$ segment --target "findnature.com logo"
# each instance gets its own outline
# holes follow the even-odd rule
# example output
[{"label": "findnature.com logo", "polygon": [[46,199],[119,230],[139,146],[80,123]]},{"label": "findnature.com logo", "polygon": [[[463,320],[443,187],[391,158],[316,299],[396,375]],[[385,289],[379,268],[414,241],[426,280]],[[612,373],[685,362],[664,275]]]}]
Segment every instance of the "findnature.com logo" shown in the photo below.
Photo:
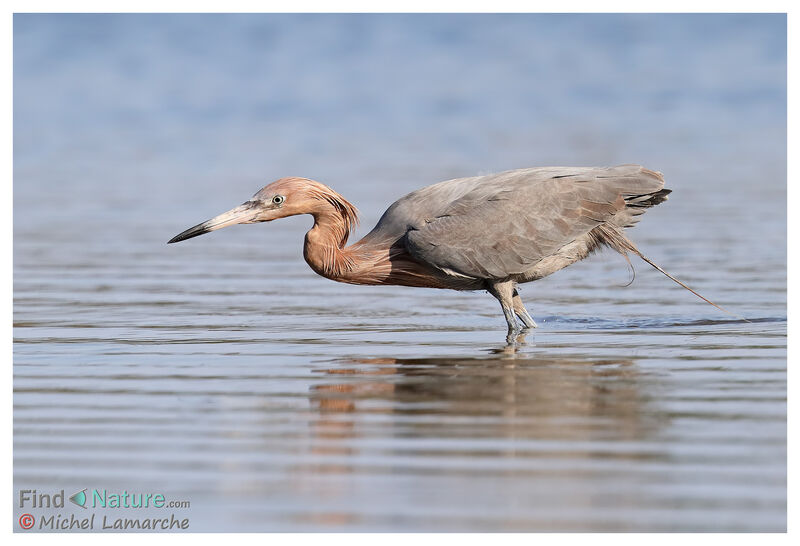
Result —
[{"label": "findnature.com logo", "polygon": [[[163,493],[147,492],[110,491],[106,489],[91,489],[85,488],[67,497],[63,489],[54,493],[45,493],[32,489],[19,490],[19,508],[26,510],[18,519],[20,529],[27,530],[123,530],[127,529],[176,530],[189,529],[189,518],[179,518],[174,512],[167,517],[142,517],[126,518],[93,513],[84,517],[78,517],[74,514],[46,513],[65,508],[65,497],[74,505],[86,510],[90,508],[101,510],[115,509],[128,510],[151,509],[189,509],[191,503],[187,500],[168,500]],[[35,515],[34,510],[41,511]]]}]

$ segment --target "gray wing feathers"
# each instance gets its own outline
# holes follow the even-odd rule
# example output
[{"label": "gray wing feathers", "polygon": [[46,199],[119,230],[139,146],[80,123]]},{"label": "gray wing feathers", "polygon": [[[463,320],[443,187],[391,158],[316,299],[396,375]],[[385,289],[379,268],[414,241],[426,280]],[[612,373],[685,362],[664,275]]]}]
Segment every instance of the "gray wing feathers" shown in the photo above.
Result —
[{"label": "gray wing feathers", "polygon": [[[406,247],[412,256],[451,275],[479,278],[498,279],[525,272],[538,262],[603,223],[610,222],[621,228],[634,224],[663,186],[663,179],[659,174],[636,165],[626,165],[610,168],[568,168],[560,167],[511,171],[490,176],[450,181],[425,188],[408,196],[394,205],[401,209],[422,196],[428,205],[414,208],[414,214],[404,214],[402,220],[407,224]],[[446,199],[457,194],[456,199]]]}]

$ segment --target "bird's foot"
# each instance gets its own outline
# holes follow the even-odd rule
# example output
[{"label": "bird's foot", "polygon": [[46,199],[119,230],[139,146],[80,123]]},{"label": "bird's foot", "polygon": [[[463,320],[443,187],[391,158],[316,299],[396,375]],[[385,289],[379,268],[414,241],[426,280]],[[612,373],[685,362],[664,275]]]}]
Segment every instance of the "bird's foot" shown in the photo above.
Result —
[{"label": "bird's foot", "polygon": [[506,338],[507,347],[513,347],[515,348],[519,345],[525,344],[525,338],[527,334],[530,330],[530,328],[517,328],[513,329],[509,329]]},{"label": "bird's foot", "polygon": [[506,334],[506,343],[514,343],[520,335],[524,337],[528,330],[527,328],[521,328],[518,326],[510,327],[510,325]]}]

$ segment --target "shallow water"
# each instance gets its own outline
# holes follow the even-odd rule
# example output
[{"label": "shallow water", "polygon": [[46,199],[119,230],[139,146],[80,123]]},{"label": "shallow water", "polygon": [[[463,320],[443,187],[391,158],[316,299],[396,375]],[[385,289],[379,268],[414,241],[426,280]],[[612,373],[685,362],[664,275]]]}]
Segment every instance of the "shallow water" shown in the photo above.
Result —
[{"label": "shallow water", "polygon": [[[44,491],[99,489],[164,493],[168,499],[189,500],[191,507],[152,513],[188,516],[194,531],[776,531],[786,528],[786,315],[785,18],[777,16],[507,16],[401,16],[79,17],[19,16],[15,17],[14,488]],[[227,229],[173,246],[163,243],[182,230],[240,203],[273,178],[290,174],[316,177],[352,199],[363,211],[362,236],[392,200],[417,187],[455,176],[543,164],[612,164],[636,161],[664,172],[673,195],[629,232],[645,254],[709,298],[751,321],[741,322],[700,301],[639,261],[633,284],[623,258],[604,253],[521,289],[539,328],[509,346],[499,305],[488,294],[340,285],[315,276],[301,258],[308,217]],[[82,509],[68,503],[62,514],[134,517],[142,510]]]}]

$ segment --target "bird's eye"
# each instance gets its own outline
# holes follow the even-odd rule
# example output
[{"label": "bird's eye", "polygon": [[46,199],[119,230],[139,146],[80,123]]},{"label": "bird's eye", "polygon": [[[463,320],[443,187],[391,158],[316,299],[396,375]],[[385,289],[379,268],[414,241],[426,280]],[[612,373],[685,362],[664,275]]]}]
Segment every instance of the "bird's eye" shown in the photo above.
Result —
[{"label": "bird's eye", "polygon": [[285,197],[280,195],[277,195],[273,197],[272,202],[277,205],[278,205],[282,204],[285,200]]}]

